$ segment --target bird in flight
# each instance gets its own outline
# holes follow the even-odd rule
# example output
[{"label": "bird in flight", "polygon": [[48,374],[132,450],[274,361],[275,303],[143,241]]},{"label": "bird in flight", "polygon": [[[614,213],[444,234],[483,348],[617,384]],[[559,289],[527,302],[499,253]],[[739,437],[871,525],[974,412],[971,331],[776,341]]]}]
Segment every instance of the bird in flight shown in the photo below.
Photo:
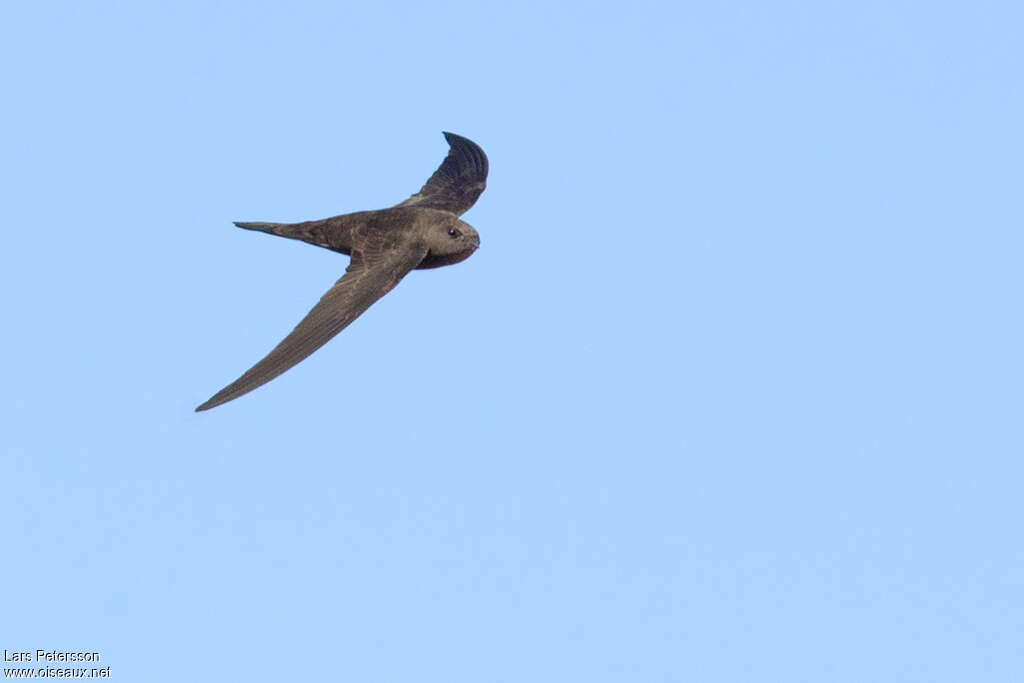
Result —
[{"label": "bird in flight", "polygon": [[479,235],[473,227],[458,218],[476,202],[485,188],[489,162],[483,150],[471,140],[452,133],[444,132],[450,149],[446,158],[418,193],[390,208],[352,213],[321,220],[289,224],[256,222],[235,222],[239,227],[304,241],[352,257],[345,273],[285,338],[261,360],[237,379],[196,408],[196,412],[207,410],[237,398],[270,381],[306,358],[340,332],[400,282],[411,270],[433,268],[457,263],[466,259],[480,246]]}]

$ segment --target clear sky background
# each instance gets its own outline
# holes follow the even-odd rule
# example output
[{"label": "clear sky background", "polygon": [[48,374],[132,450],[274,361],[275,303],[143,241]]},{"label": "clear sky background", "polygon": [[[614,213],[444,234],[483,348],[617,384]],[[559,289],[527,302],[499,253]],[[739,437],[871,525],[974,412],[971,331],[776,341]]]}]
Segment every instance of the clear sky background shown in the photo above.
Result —
[{"label": "clear sky background", "polygon": [[[1023,433],[1024,11],[1017,2],[751,2],[487,3],[8,3],[0,23],[3,254],[2,551],[1,648],[100,651],[118,681],[723,681],[1020,681],[1024,675]],[[475,139],[491,157],[489,188],[465,218],[481,232],[482,249],[457,266],[414,273],[329,345],[266,387],[205,414],[192,410],[274,347],[346,268],[346,256],[233,227],[231,220],[297,221],[392,205],[418,190],[447,152],[442,129]]]}]

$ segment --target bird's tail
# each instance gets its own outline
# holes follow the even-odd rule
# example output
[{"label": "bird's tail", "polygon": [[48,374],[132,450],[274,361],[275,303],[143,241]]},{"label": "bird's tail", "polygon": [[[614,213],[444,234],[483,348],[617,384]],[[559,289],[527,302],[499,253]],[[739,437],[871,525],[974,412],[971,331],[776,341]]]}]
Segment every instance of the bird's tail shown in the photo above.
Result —
[{"label": "bird's tail", "polygon": [[260,231],[292,239],[296,239],[329,249],[338,250],[338,246],[330,243],[327,227],[327,221],[312,221],[300,223],[241,222],[234,222],[236,226],[250,230]]},{"label": "bird's tail", "polygon": [[299,224],[293,224],[262,222],[233,222],[237,226],[246,229],[260,231],[285,237],[300,239],[304,239],[305,231],[299,231]]}]

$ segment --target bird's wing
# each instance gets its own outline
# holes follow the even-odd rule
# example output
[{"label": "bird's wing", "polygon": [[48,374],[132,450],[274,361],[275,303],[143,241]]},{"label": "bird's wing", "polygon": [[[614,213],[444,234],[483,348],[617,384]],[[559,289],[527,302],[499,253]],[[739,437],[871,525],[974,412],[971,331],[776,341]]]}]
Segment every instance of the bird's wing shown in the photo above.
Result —
[{"label": "bird's wing", "polygon": [[352,251],[352,260],[345,274],[320,300],[292,332],[265,357],[232,383],[196,408],[197,412],[209,409],[232,400],[270,381],[306,358],[340,332],[373,304],[397,285],[400,280],[421,262],[427,252],[426,247],[410,246],[386,249],[381,246],[368,245],[365,249]]},{"label": "bird's wing", "polygon": [[419,192],[397,206],[413,206],[444,210],[460,215],[469,209],[485,189],[488,170],[488,159],[483,150],[471,140],[446,131],[444,135],[450,146],[450,151],[442,163]]}]

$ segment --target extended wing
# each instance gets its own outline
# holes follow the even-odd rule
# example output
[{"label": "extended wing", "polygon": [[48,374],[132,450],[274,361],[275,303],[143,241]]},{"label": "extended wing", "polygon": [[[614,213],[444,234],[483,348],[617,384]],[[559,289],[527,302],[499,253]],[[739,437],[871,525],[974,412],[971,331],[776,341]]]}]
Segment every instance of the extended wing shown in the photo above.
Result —
[{"label": "extended wing", "polygon": [[353,251],[352,260],[345,274],[320,300],[291,333],[266,356],[235,381],[196,408],[196,412],[207,410],[237,398],[275,378],[306,358],[340,332],[379,299],[395,287],[402,278],[420,263],[426,254],[425,247],[372,252]]},{"label": "extended wing", "polygon": [[446,131],[444,135],[450,146],[450,152],[439,167],[419,192],[397,206],[413,206],[444,210],[460,215],[469,209],[485,189],[488,170],[488,159],[483,150],[471,140]]}]

